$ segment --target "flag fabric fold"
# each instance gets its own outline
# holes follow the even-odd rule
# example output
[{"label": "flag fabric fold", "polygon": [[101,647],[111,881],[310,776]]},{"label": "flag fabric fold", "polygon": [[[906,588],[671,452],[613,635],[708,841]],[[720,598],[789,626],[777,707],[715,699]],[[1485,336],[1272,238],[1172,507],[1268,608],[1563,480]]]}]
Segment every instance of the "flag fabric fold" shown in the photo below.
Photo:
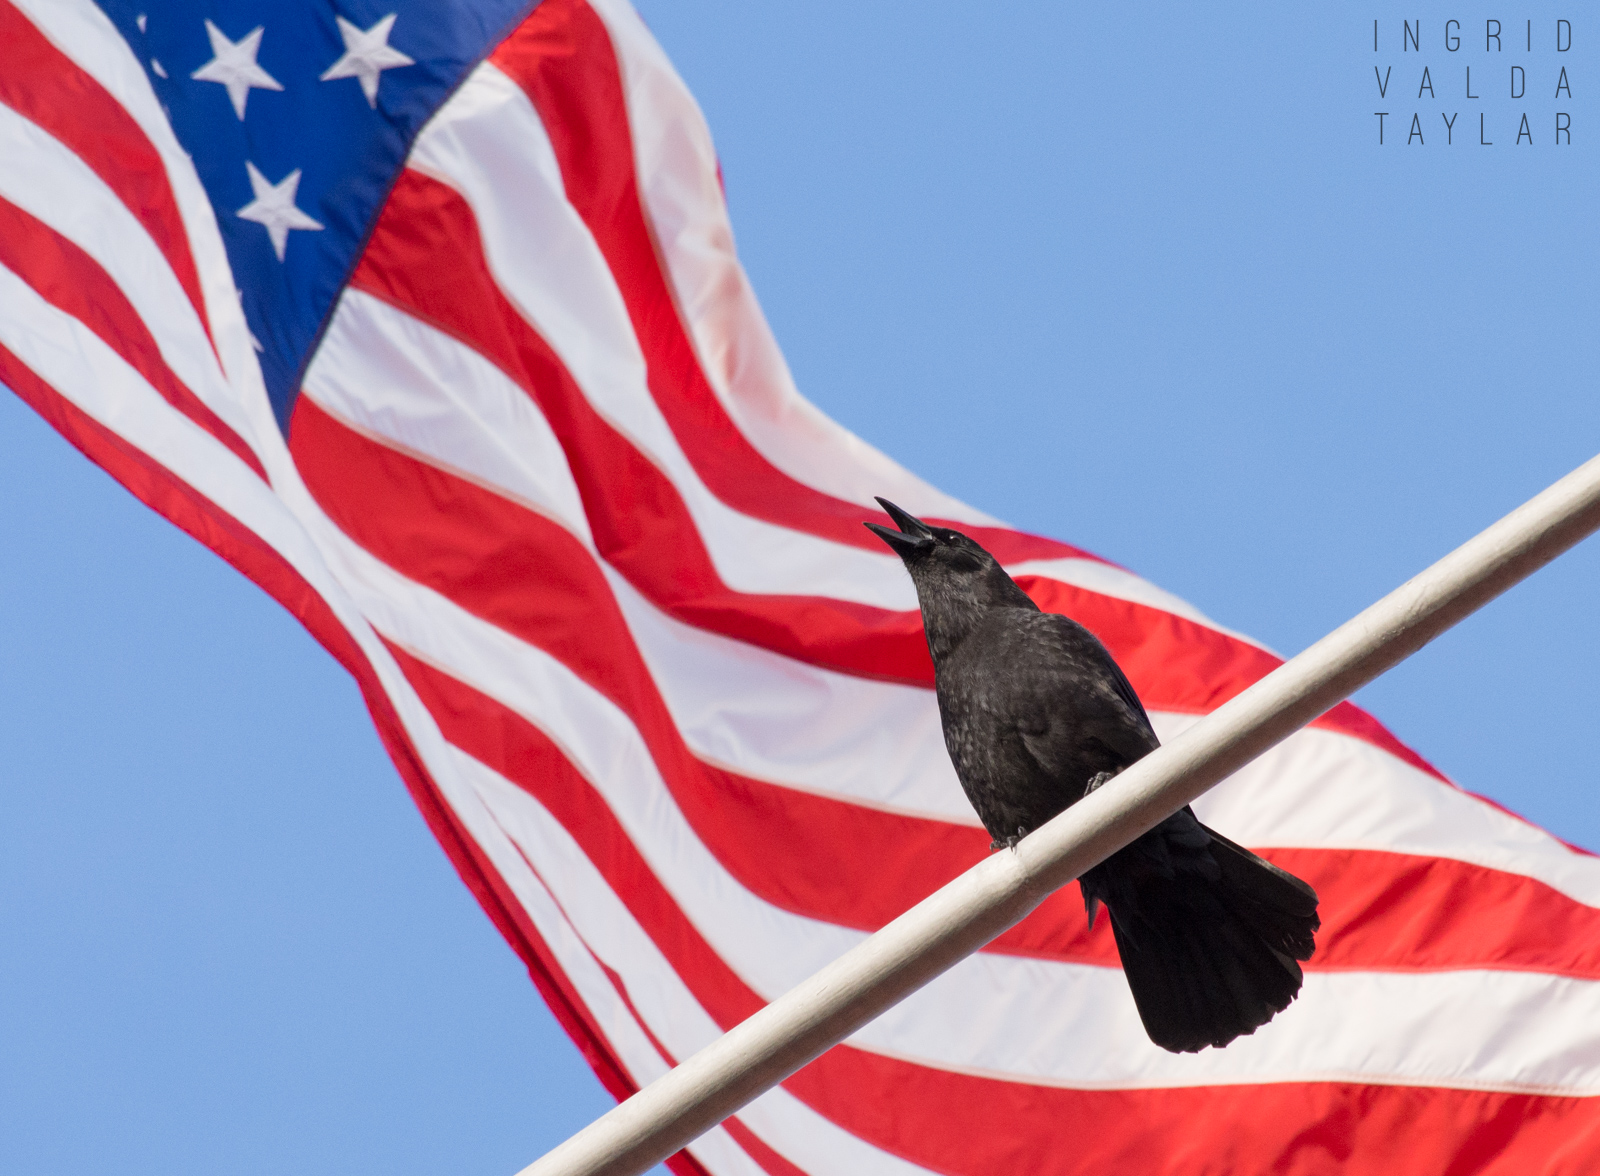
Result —
[{"label": "flag fabric fold", "polygon": [[[863,528],[879,494],[978,537],[1040,604],[1089,626],[1123,665],[1165,740],[1272,669],[1279,658],[1120,567],[1070,545],[1018,532],[936,491],[824,417],[797,393],[736,257],[711,139],[692,97],[624,0],[389,6],[362,23],[321,0],[285,2],[258,23],[242,4],[0,0],[0,380],[143,501],[223,556],[287,607],[357,679],[388,751],[440,842],[608,1088],[625,1096],[779,995],[989,852],[945,755],[914,592],[897,559]],[[1267,1027],[1223,1050],[1170,1056],[1144,1037],[1105,922],[1091,930],[1073,888],[688,1148],[672,1165],[705,1173],[1578,1172],[1600,1164],[1600,861],[1454,785],[1355,706],[1341,705],[1197,802],[1201,819],[1314,884],[1324,921],[1301,998]]]}]

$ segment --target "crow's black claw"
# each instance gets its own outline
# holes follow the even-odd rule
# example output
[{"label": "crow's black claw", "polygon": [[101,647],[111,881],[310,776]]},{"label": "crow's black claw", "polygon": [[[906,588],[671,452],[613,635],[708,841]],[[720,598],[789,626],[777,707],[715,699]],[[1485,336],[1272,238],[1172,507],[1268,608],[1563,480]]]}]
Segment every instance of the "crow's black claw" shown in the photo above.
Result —
[{"label": "crow's black claw", "polygon": [[1085,795],[1094,791],[1101,787],[1115,777],[1115,773],[1107,771],[1103,771],[1098,773],[1088,781],[1085,787]]}]

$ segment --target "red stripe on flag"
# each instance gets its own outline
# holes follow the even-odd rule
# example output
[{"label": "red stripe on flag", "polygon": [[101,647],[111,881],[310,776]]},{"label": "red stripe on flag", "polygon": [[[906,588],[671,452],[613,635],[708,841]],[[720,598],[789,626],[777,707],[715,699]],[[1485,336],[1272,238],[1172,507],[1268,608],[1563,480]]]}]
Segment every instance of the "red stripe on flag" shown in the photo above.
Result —
[{"label": "red stripe on flag", "polygon": [[[664,1045],[640,1013],[621,975],[601,958],[583,937],[577,925],[560,903],[537,864],[524,853],[521,847],[513,844],[519,856],[529,871],[539,880],[550,900],[558,908],[575,938],[579,941],[592,964],[606,977],[629,1016],[665,1065],[669,1068],[676,1066],[679,1062]],[[387,642],[391,651],[407,657],[403,650]],[[675,1154],[694,1162],[684,1151]],[[671,1168],[673,1156],[666,1161]]]},{"label": "red stripe on flag", "polygon": [[210,327],[187,234],[161,156],[126,110],[93,78],[57,48],[8,0],[0,0],[0,96],[0,100],[62,142],[107,184],[155,241],[196,311],[209,340]]},{"label": "red stripe on flag", "polygon": [[264,481],[268,480],[265,469],[249,445],[171,371],[141,316],[98,262],[76,244],[24,210],[0,197],[0,264],[12,270],[54,307],[82,322],[146,380],[171,405],[233,452]]},{"label": "red stripe on flag", "polygon": [[[865,518],[888,524],[887,515],[825,494],[773,467],[749,442],[727,414],[707,380],[681,318],[640,199],[631,133],[615,52],[602,21],[583,0],[545,0],[489,60],[519,83],[539,111],[563,174],[567,196],[592,233],[616,279],[647,362],[650,391],[697,473],[719,499],[749,516],[849,545],[877,551],[880,542],[861,526]],[[1059,542],[1004,529],[958,524],[1002,560],[1099,557]]]},{"label": "red stripe on flag", "polygon": [[1489,969],[1538,972],[1600,981],[1600,910],[1575,900],[1537,879],[1454,859],[1365,849],[1263,848],[1260,854],[1312,884],[1319,894],[1322,927],[1316,935],[1317,951],[1307,970],[1426,971]]},{"label": "red stripe on flag", "polygon": [[684,914],[592,783],[570,763],[559,747],[537,726],[504,708],[493,714],[480,703],[484,696],[389,641],[391,652],[447,739],[529,793],[568,831],[611,889],[657,946],[711,1017],[725,1030],[762,1008],[764,1003],[727,965]]},{"label": "red stripe on flag", "polygon": [[[467,887],[527,967],[537,990],[605,1087],[620,1102],[638,1089],[613,1053],[607,1039],[517,899],[446,802],[412,746],[406,730],[368,659],[323,599],[283,557],[205,496],[62,397],[8,350],[0,346],[0,382],[8,386],[66,440],[157,513],[212,550],[279,602],[356,680],[382,742],[429,827]],[[706,1176],[704,1169],[683,1152],[666,1163],[681,1176]]]},{"label": "red stripe on flag", "polygon": [[1394,1176],[1399,1173],[1493,1176],[1593,1172],[1600,1163],[1600,1100],[1474,1090],[1339,1083],[1286,1083],[1131,1090],[1086,1091],[1036,1086],[926,1069],[863,1051],[855,1051],[848,1082],[827,1062],[845,1049],[841,1047],[787,1080],[785,1087],[823,1114],[876,1141],[878,1146],[939,1172],[1027,1173],[1031,1176],[1104,1176],[1108,1173],[1137,1173],[1141,1176],[1190,1176],[1195,1173],[1272,1173],[1276,1176]]},{"label": "red stripe on flag", "polygon": [[811,1176],[781,1156],[761,1140],[737,1118],[730,1118],[722,1123],[723,1128],[761,1167],[773,1176]]}]

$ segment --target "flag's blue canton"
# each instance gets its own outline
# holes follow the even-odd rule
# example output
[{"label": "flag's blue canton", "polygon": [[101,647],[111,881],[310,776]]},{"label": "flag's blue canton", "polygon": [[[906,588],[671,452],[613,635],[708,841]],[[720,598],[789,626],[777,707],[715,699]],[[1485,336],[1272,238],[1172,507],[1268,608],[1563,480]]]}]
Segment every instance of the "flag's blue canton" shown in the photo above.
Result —
[{"label": "flag's blue canton", "polygon": [[304,367],[417,132],[466,75],[534,6],[531,0],[121,0],[99,0],[144,66],[182,145],[192,156],[217,218],[278,421],[286,430]]}]

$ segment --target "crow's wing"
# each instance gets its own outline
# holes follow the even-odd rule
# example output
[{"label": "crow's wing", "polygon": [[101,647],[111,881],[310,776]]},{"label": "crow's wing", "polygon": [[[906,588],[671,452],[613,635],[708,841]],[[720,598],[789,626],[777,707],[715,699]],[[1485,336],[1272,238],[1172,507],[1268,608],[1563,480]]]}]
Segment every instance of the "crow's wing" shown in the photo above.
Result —
[{"label": "crow's wing", "polygon": [[1012,713],[1029,754],[1048,775],[1079,789],[1097,770],[1121,770],[1159,745],[1136,693],[1102,644],[1078,623],[1058,614],[1032,613],[1020,617],[1007,672],[1012,684]]},{"label": "crow's wing", "polygon": [[1131,710],[1137,714],[1147,728],[1151,726],[1142,703],[1118,665],[1102,645],[1102,650],[1105,654],[1105,662],[1112,678],[1114,686],[1123,700]]}]

